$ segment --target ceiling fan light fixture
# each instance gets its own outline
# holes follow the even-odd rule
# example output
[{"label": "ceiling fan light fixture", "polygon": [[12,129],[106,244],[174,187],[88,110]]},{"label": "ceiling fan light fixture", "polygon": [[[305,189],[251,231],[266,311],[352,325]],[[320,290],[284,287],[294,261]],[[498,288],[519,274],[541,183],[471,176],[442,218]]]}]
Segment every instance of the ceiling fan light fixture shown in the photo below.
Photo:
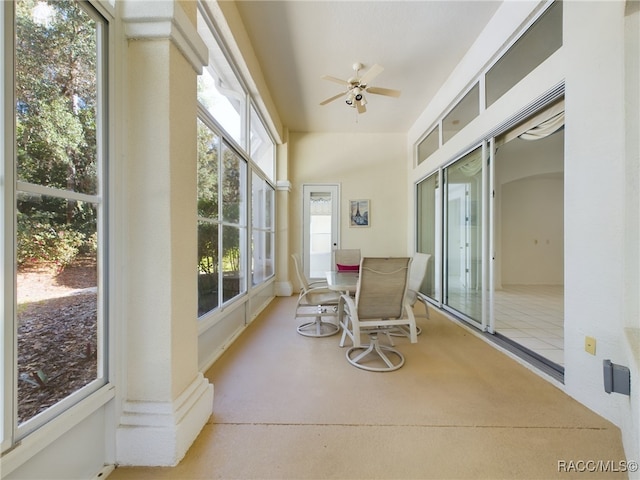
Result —
[{"label": "ceiling fan light fixture", "polygon": [[350,107],[356,109],[358,113],[362,113],[366,112],[365,106],[367,102],[364,95],[365,91],[371,94],[381,95],[393,97],[400,97],[400,91],[386,88],[376,87],[370,86],[370,82],[385,69],[376,63],[360,78],[359,72],[363,65],[356,62],[353,66],[356,75],[350,78],[346,81],[329,75],[324,75],[320,78],[334,82],[346,87],[346,91],[333,96],[321,102],[320,105],[325,105],[345,95],[345,103]]},{"label": "ceiling fan light fixture", "polygon": [[350,92],[347,97],[345,101],[347,105],[352,106],[353,106],[354,102],[356,99],[356,95],[352,92]]}]

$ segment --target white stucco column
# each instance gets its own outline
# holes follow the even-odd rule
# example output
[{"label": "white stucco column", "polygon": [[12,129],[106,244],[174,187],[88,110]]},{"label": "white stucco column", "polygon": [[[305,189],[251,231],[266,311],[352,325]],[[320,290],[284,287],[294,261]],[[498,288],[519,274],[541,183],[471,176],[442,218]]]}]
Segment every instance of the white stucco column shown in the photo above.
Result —
[{"label": "white stucco column", "polygon": [[173,0],[140,1],[128,0],[121,4],[126,35],[128,39],[126,85],[127,148],[124,161],[127,177],[126,222],[127,236],[127,261],[124,267],[127,300],[123,322],[125,344],[118,348],[125,358],[120,385],[121,412],[116,438],[116,463],[123,465],[174,465],[178,463],[212,413],[213,387],[198,370],[197,289],[195,266],[197,243],[196,204],[196,137],[196,93],[197,75],[207,60],[207,51],[195,29],[195,7],[186,12]]},{"label": "white stucco column", "polygon": [[293,287],[289,271],[289,266],[291,262],[289,243],[289,199],[291,192],[291,184],[288,179],[288,133],[285,131],[285,142],[278,146],[278,160],[276,192],[277,198],[276,204],[277,208],[276,216],[277,220],[276,231],[276,246],[277,250],[276,255],[277,260],[276,277],[276,296],[291,296],[293,293]]}]

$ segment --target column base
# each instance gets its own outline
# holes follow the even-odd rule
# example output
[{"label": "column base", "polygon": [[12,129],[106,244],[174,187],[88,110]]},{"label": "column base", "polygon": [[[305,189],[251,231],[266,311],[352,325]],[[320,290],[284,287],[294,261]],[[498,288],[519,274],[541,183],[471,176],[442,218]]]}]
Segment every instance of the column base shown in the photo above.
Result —
[{"label": "column base", "polygon": [[163,402],[125,401],[116,436],[116,464],[126,466],[174,466],[178,464],[208,420],[212,413],[214,387],[200,372],[196,378],[179,397],[172,402]]},{"label": "column base", "polygon": [[276,282],[275,287],[275,292],[276,296],[290,296],[293,294],[293,290],[292,283],[290,282]]}]

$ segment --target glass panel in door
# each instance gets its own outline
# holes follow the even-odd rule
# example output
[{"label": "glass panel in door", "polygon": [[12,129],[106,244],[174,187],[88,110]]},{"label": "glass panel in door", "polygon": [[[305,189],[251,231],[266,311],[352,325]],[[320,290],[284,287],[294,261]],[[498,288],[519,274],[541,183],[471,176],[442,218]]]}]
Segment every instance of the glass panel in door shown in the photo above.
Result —
[{"label": "glass panel in door", "polygon": [[304,201],[303,214],[304,218],[303,245],[303,256],[304,272],[308,279],[325,279],[326,272],[332,270],[332,249],[337,248],[338,230],[338,185],[306,185],[303,187]]},{"label": "glass panel in door", "polygon": [[477,148],[445,169],[445,261],[445,305],[473,321],[480,323],[482,319],[482,228],[481,220],[482,196],[482,148]]},{"label": "glass panel in door", "polygon": [[441,257],[442,241],[441,218],[438,214],[441,210],[441,190],[439,186],[439,175],[437,171],[417,185],[417,252],[431,254],[431,258],[427,266],[427,271],[420,292],[440,303],[441,279],[440,263],[434,260]]},{"label": "glass panel in door", "polygon": [[493,281],[494,294],[493,321],[495,332],[521,347],[533,352],[556,366],[560,372],[564,363],[564,132],[560,129],[545,137],[538,135],[536,140],[525,140],[514,135],[505,143],[499,139],[495,155],[494,206],[495,255]]}]

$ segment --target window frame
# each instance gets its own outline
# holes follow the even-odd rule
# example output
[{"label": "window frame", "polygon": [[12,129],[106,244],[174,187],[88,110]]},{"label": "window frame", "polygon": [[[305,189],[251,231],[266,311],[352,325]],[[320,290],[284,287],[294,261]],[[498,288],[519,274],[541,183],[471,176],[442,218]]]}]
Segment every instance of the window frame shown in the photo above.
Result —
[{"label": "window frame", "polygon": [[[18,180],[16,172],[17,159],[16,155],[15,84],[16,80],[13,62],[16,57],[15,30],[16,8],[14,2],[4,2],[0,7],[0,22],[4,28],[0,40],[0,48],[4,53],[5,60],[0,66],[2,77],[0,81],[0,104],[3,114],[0,120],[0,134],[3,138],[2,169],[0,173],[5,179],[0,185],[3,208],[1,213],[2,243],[0,259],[3,273],[0,282],[4,320],[0,337],[3,365],[0,386],[3,390],[0,421],[1,449],[4,454],[28,437],[42,430],[43,435],[61,434],[59,426],[77,423],[77,411],[93,411],[115,395],[109,385],[113,365],[112,346],[109,342],[110,335],[108,282],[109,274],[109,220],[111,213],[109,206],[109,172],[111,168],[111,107],[113,43],[110,33],[113,17],[111,8],[98,2],[76,2],[95,23],[96,49],[96,193],[88,194]],[[96,226],[98,249],[96,253],[97,269],[97,301],[96,305],[97,355],[97,377],[41,412],[18,425],[18,370],[16,277],[17,273],[16,238],[17,199],[21,193],[50,196],[95,204],[97,209]]]},{"label": "window frame", "polygon": [[[508,90],[489,104],[487,97],[487,76],[494,66],[502,60],[520,40],[524,38],[551,9],[556,7],[563,9],[562,0],[548,0],[543,6],[525,22],[513,37],[498,50],[494,58],[479,71],[466,88],[457,95],[449,106],[438,115],[436,120],[414,144],[413,153],[414,157],[413,161],[414,169],[422,164],[442,146],[456,136],[459,131],[463,130],[464,126],[454,134],[447,138],[444,131],[444,124],[447,116],[451,114],[474,88],[478,86],[478,113],[474,118],[479,116],[492,104],[499,100]],[[419,159],[419,146],[432,132],[436,125],[440,125],[440,141],[438,149],[423,159]],[[547,56],[518,81],[523,79],[552,56],[556,51]],[[563,31],[561,30],[560,37],[562,42]],[[561,22],[561,29],[564,27]]]},{"label": "window frame", "polygon": [[[218,226],[218,238],[223,239],[222,232],[225,227],[240,228],[240,257],[241,278],[240,293],[224,301],[222,289],[218,292],[218,306],[197,316],[199,322],[208,319],[251,292],[275,278],[275,232],[276,190],[274,181],[276,166],[276,144],[272,134],[246,84],[245,80],[239,72],[217,30],[216,24],[208,8],[203,2],[198,1],[198,15],[202,21],[202,25],[198,24],[198,30],[207,45],[211,42],[215,42],[216,54],[224,56],[225,68],[234,75],[238,84],[244,93],[244,109],[241,113],[241,127],[240,140],[235,139],[231,133],[226,131],[224,127],[205,104],[198,97],[197,118],[216,135],[220,138],[218,193],[219,205],[219,215],[217,220],[207,219]],[[221,186],[223,159],[222,153],[223,145],[227,146],[245,165],[241,186],[244,190],[244,216],[239,223],[229,222],[223,218],[223,194]],[[270,275],[265,276],[260,282],[253,284],[253,251],[252,244],[253,236],[256,231],[270,236],[272,260],[274,267]],[[271,215],[271,224],[267,230],[253,224],[253,209],[254,205],[252,181],[255,175],[259,176],[272,191],[271,211],[262,216]],[[252,157],[251,135],[254,131],[254,122],[260,122],[255,131],[262,133],[271,145],[270,165],[264,170],[260,163]],[[222,242],[218,243],[218,268],[219,282],[222,282]],[[204,219],[198,215],[198,222]],[[206,28],[206,32],[201,31]]]}]

